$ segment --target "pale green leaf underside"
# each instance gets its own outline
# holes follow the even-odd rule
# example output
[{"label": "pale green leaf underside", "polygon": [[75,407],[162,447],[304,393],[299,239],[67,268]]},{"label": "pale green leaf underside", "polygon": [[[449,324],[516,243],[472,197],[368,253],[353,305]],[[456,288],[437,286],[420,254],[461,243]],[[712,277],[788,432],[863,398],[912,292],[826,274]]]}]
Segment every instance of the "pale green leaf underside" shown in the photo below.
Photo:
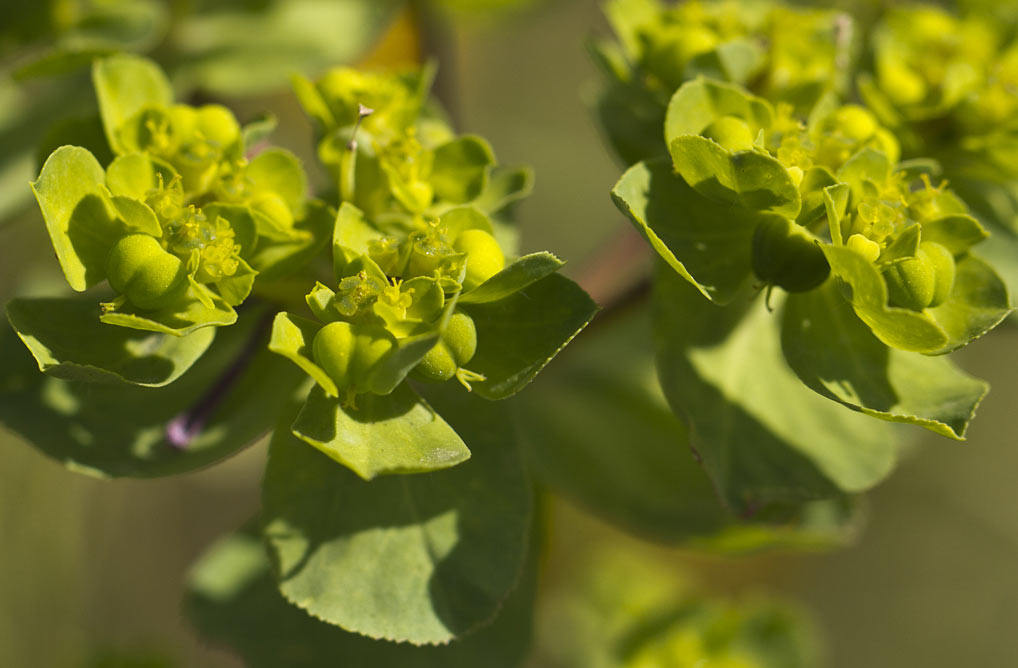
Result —
[{"label": "pale green leaf underside", "polygon": [[211,345],[215,334],[215,328],[201,329],[186,337],[180,337],[112,326],[99,322],[99,306],[90,299],[14,299],[6,305],[8,319],[37,361],[40,370],[54,377],[69,380],[108,382],[122,381],[142,386],[157,387],[171,383],[191,367]]},{"label": "pale green leaf underside", "polygon": [[492,619],[518,581],[526,556],[531,514],[531,492],[518,455],[511,423],[502,405],[485,402],[449,388],[435,387],[428,400],[474,450],[471,460],[447,470],[409,476],[384,476],[366,483],[284,429],[278,429],[271,445],[263,492],[264,530],[283,596],[315,617],[366,636],[420,644],[441,644],[457,638]]},{"label": "pale green leaf underside", "polygon": [[453,429],[404,382],[388,395],[363,394],[356,396],[356,407],[345,407],[340,399],[328,396],[319,386],[313,388],[292,427],[293,433],[366,480],[385,474],[423,473],[448,468],[467,460],[471,453]]},{"label": "pale green leaf underside", "polygon": [[74,290],[81,291],[98,283],[105,278],[107,256],[121,229],[114,213],[108,203],[104,187],[105,175],[101,166],[87,149],[63,145],[49,156],[32,188],[41,209],[58,260],[68,282]]},{"label": "pale green leaf underside", "polygon": [[201,556],[190,572],[184,607],[188,618],[206,643],[231,648],[251,668],[321,668],[340,657],[344,668],[501,668],[517,668],[528,651],[536,576],[536,564],[529,564],[519,585],[506,601],[494,622],[463,639],[442,647],[418,647],[367,638],[319,621],[285,600],[278,591],[264,545],[252,523],[218,541]]},{"label": "pale green leaf underside", "polygon": [[785,305],[782,327],[782,345],[786,360],[801,380],[820,394],[868,415],[891,421],[919,425],[944,436],[961,440],[977,407],[989,389],[987,385],[963,372],[945,357],[932,357],[890,348],[877,339],[841,295],[834,281],[828,281],[822,288],[808,292],[791,295]]},{"label": "pale green leaf underside", "polygon": [[627,171],[613,189],[612,197],[617,207],[629,217],[639,231],[672,269],[695,286],[704,296],[718,304],[729,303],[753,282],[750,257],[752,235],[760,216],[710,201],[695,192],[673,172],[672,166],[667,160],[655,160],[637,164]]},{"label": "pale green leaf underside", "polygon": [[846,409],[805,387],[783,361],[777,315],[769,312],[761,299],[719,308],[705,301],[669,271],[661,271],[656,282],[656,340],[659,378],[669,403],[689,428],[691,443],[723,498],[739,512],[752,511],[770,503],[793,503],[863,491],[888,476],[897,459],[899,440],[890,425]]},{"label": "pale green leaf underside", "polygon": [[597,311],[597,306],[579,286],[559,274],[552,274],[498,301],[476,304],[463,304],[461,309],[473,318],[477,330],[478,350],[466,367],[485,376],[486,380],[473,383],[474,390],[487,399],[501,399],[513,395],[529,383],[549,361],[587,325]]},{"label": "pale green leaf underside", "polygon": [[173,103],[173,91],[161,69],[153,62],[135,55],[121,54],[112,57],[96,60],[93,65],[92,75],[104,128],[111,147],[117,155],[125,152],[117,132],[124,122],[146,106],[167,107]]}]

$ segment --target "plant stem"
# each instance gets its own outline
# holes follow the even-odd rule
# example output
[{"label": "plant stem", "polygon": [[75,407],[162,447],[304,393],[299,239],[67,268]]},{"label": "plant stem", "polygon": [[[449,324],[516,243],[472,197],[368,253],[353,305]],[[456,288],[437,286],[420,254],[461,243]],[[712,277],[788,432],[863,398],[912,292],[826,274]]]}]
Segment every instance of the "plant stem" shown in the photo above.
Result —
[{"label": "plant stem", "polygon": [[253,331],[236,357],[195,404],[169,421],[165,429],[165,437],[168,444],[177,450],[185,450],[199,434],[225,398],[238,382],[243,372],[253,357],[263,346],[274,316],[275,309],[268,309],[260,317]]}]

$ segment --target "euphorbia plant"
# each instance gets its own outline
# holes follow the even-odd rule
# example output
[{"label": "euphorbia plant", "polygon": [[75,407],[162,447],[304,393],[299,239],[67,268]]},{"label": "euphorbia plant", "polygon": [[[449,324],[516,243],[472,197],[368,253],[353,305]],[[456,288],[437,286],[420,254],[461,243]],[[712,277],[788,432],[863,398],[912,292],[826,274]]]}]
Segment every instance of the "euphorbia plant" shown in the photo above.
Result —
[{"label": "euphorbia plant", "polygon": [[[801,501],[865,489],[885,475],[895,456],[897,437],[802,394],[803,387],[866,416],[919,425],[953,438],[961,438],[987,388],[942,357],[994,328],[1012,310],[1007,288],[995,269],[972,250],[988,233],[940,178],[937,163],[927,160],[900,161],[899,141],[869,109],[839,101],[837,85],[805,100],[770,88],[775,57],[759,56],[752,77],[701,71],[689,63],[721,61],[764,28],[725,32],[724,3],[704,5],[698,21],[680,20],[658,2],[612,2],[609,12],[628,52],[613,71],[602,109],[623,80],[651,91],[667,69],[656,47],[665,28],[677,44],[702,36],[704,19],[714,31],[696,55],[668,52],[679,79],[657,127],[659,140],[646,143],[636,155],[626,137],[649,136],[654,120],[635,126],[604,125],[620,154],[647,158],[629,169],[612,192],[616,203],[632,220],[663,261],[656,280],[659,377],[674,410],[693,428],[692,443],[725,499],[735,508],[752,511],[768,504]],[[832,67],[852,26],[846,16],[830,14],[825,53]],[[773,7],[762,12],[802,22],[816,21],[816,14]],[[762,395],[764,377],[789,405],[802,401],[795,410],[782,409]],[[695,292],[723,309],[698,307]],[[718,428],[720,414],[728,414],[736,427]],[[749,84],[765,96],[754,95],[741,84]]]},{"label": "euphorbia plant", "polygon": [[[592,317],[597,307],[577,285],[556,273],[563,263],[548,252],[516,257],[509,206],[530,191],[529,170],[497,167],[492,148],[479,136],[457,136],[428,98],[429,72],[364,74],[347,68],[328,73],[316,84],[297,80],[301,100],[319,121],[322,160],[336,175],[336,188],[312,198],[300,160],[284,149],[262,147],[266,125],[242,126],[224,106],[174,104],[169,82],[154,62],[121,54],[94,61],[93,75],[112,160],[105,166],[86,148],[64,145],[53,152],[33,186],[64,275],[83,298],[16,299],[7,305],[9,319],[43,375],[6,336],[3,372],[18,393],[3,400],[3,419],[46,452],[89,474],[145,477],[190,470],[227,456],[273,428],[261,525],[284,597],[327,622],[364,635],[417,644],[445,643],[490,622],[515,587],[527,561],[532,497],[503,405],[477,406],[519,392]],[[421,480],[377,479],[382,474],[412,474]],[[481,492],[501,498],[497,505],[479,502]],[[428,589],[435,577],[443,581],[441,597]],[[453,379],[458,391],[435,386]]]}]

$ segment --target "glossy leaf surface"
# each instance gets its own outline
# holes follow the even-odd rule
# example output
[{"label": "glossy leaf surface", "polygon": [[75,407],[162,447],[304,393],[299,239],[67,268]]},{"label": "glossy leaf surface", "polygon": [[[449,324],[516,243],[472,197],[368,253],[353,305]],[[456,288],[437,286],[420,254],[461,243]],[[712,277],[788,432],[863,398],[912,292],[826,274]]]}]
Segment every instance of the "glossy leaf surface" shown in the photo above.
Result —
[{"label": "glossy leaf surface", "polygon": [[471,448],[473,455],[466,463],[445,471],[409,476],[387,476],[365,483],[314,448],[280,429],[272,441],[263,493],[264,532],[284,597],[316,617],[365,636],[423,644],[445,643],[489,622],[515,587],[525,562],[531,511],[530,490],[522,468],[511,423],[503,407],[441,388],[428,395],[431,403]]},{"label": "glossy leaf surface", "polygon": [[388,395],[363,394],[356,397],[356,406],[344,406],[341,400],[327,395],[319,386],[314,387],[292,427],[292,432],[367,481],[378,475],[420,473],[439,470],[459,464],[470,457],[470,451],[453,429],[404,382]]},{"label": "glossy leaf surface", "polygon": [[723,498],[738,511],[752,511],[773,503],[793,503],[866,490],[889,474],[898,456],[899,438],[888,424],[848,410],[806,388],[782,360],[778,315],[769,312],[760,299],[719,309],[699,298],[686,284],[667,271],[658,273],[656,285],[656,344],[660,382],[671,406],[689,427],[691,444]]}]

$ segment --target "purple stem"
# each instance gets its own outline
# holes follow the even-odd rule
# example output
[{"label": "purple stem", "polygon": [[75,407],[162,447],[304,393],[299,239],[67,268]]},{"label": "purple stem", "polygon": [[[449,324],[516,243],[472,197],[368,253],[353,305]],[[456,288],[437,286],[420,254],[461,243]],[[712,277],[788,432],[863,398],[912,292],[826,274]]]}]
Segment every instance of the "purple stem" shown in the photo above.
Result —
[{"label": "purple stem", "polygon": [[253,356],[257,353],[273,319],[273,314],[271,308],[262,316],[248,340],[237,356],[199,400],[188,409],[176,416],[167,423],[165,430],[166,441],[173,448],[181,451],[186,450],[203,429],[216,410],[237,382]]}]

